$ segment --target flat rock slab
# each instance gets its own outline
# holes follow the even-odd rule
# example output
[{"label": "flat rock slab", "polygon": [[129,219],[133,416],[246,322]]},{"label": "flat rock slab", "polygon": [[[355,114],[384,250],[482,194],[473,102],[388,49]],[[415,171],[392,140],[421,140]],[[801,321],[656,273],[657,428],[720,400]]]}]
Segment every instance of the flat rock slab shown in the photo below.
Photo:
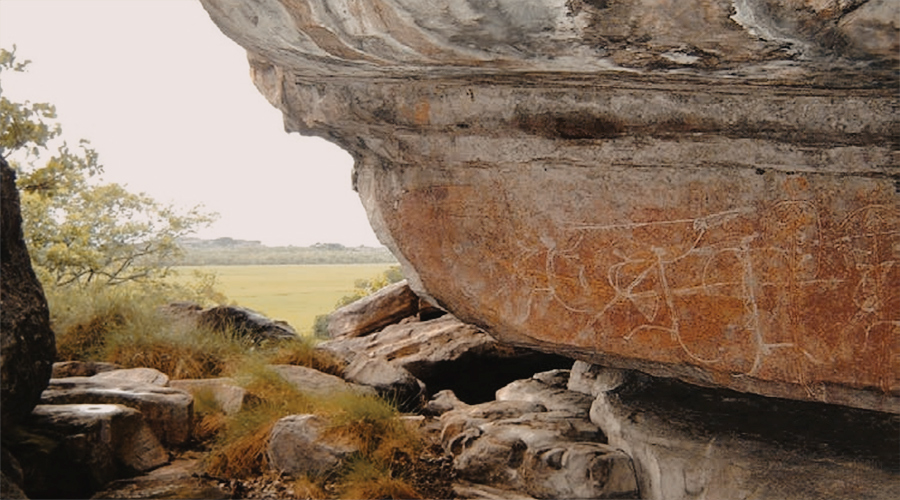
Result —
[{"label": "flat rock slab", "polygon": [[328,315],[327,331],[332,338],[365,336],[402,319],[416,314],[419,309],[419,298],[409,287],[406,280],[389,285],[370,295],[338,309]]},{"label": "flat rock slab", "polygon": [[98,499],[155,499],[170,498],[222,500],[233,498],[231,489],[222,485],[220,481],[203,477],[202,472],[203,468],[200,459],[192,458],[186,459],[182,458],[175,460],[170,464],[143,475],[132,478],[114,481],[92,497]]},{"label": "flat rock slab", "polygon": [[[106,372],[90,377],[72,377],[50,380],[50,384],[41,396],[41,403],[47,405],[76,404],[119,404],[140,410],[144,419],[160,441],[169,445],[179,445],[184,443],[190,438],[193,409],[193,398],[189,393],[173,388],[133,381],[127,377],[121,378],[109,377]],[[132,375],[138,374],[138,378],[145,380],[146,372],[127,371]]]},{"label": "flat rock slab", "polygon": [[277,373],[284,379],[296,387],[299,391],[319,396],[329,396],[343,392],[351,392],[366,395],[377,395],[376,390],[371,387],[350,383],[333,375],[323,373],[307,367],[292,365],[271,365],[271,369]]}]

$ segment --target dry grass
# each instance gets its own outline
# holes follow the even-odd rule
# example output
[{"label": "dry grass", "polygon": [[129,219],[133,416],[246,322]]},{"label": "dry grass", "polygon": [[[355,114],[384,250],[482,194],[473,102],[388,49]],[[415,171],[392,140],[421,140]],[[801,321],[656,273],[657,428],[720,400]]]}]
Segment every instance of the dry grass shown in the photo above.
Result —
[{"label": "dry grass", "polygon": [[297,498],[306,499],[320,499],[327,498],[327,494],[323,486],[321,478],[311,478],[306,475],[301,475],[293,481],[292,488],[291,487],[293,493]]},{"label": "dry grass", "polygon": [[116,311],[107,310],[90,317],[82,322],[77,322],[65,329],[56,328],[57,350],[57,359],[61,361],[96,359],[101,357],[106,347],[106,339],[111,332],[121,328],[125,321],[124,316]]},{"label": "dry grass", "polygon": [[244,387],[249,395],[241,411],[226,420],[225,428],[211,450],[207,465],[207,472],[215,476],[231,478],[247,478],[261,473],[267,469],[266,449],[270,432],[274,425],[280,418],[293,414],[309,413],[313,406],[311,399],[266,366],[261,359],[248,358],[238,367],[233,375]]},{"label": "dry grass", "polygon": [[341,478],[339,489],[341,498],[348,499],[417,499],[422,498],[418,491],[403,479],[394,477],[390,468],[378,462],[361,457],[350,462]]},{"label": "dry grass", "polygon": [[127,367],[151,367],[166,373],[172,379],[231,377],[247,391],[243,408],[234,415],[225,415],[211,391],[198,391],[195,395],[194,439],[196,444],[208,449],[206,471],[213,476],[237,479],[258,477],[268,471],[266,451],[271,430],[279,419],[289,415],[311,413],[321,416],[329,423],[327,432],[353,442],[359,449],[347,463],[323,477],[297,478],[292,487],[297,497],[324,498],[339,494],[344,498],[420,498],[415,489],[405,480],[402,472],[423,447],[419,436],[401,422],[395,405],[380,398],[349,393],[332,394],[326,397],[306,395],[269,368],[270,364],[291,364],[307,366],[327,373],[342,375],[343,363],[326,352],[317,350],[311,339],[300,339],[267,346],[255,346],[227,332],[215,332],[160,313],[158,307],[180,297],[163,294],[144,295],[134,289],[106,287],[94,290],[56,290],[50,293],[52,317],[61,359],[108,361]]},{"label": "dry grass", "polygon": [[270,364],[285,364],[305,366],[326,373],[338,376],[343,376],[344,364],[336,357],[330,353],[316,349],[312,340],[306,337],[291,341],[283,342],[277,346],[269,358]]}]

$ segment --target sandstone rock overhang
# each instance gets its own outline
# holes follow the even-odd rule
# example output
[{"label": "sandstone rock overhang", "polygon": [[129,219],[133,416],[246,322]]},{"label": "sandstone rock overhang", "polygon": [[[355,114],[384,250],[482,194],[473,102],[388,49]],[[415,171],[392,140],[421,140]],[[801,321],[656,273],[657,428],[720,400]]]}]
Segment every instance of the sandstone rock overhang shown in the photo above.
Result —
[{"label": "sandstone rock overhang", "polygon": [[900,5],[889,0],[501,0],[480,3],[461,0],[200,0],[221,30],[248,50],[252,76],[259,90],[284,113],[286,130],[331,139],[355,156],[354,184],[380,238],[400,260],[412,287],[465,321],[478,325],[501,340],[600,364],[767,395],[900,412],[900,128],[897,121]]}]

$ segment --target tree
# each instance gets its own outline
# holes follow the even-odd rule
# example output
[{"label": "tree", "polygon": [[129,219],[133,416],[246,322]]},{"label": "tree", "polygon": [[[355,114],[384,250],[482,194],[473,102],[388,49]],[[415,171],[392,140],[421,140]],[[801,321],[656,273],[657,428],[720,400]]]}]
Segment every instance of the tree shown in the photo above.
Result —
[{"label": "tree", "polygon": [[[166,276],[174,259],[180,252],[177,240],[213,222],[215,214],[205,213],[200,206],[183,211],[160,203],[143,193],[133,194],[119,184],[100,182],[103,169],[96,151],[84,139],[73,149],[66,143],[53,147],[54,142],[63,132],[56,120],[55,106],[45,103],[14,103],[5,96],[0,84],[0,153],[17,172],[23,215],[23,228],[34,266],[45,284],[61,286],[100,283],[114,285],[129,282],[152,282]],[[10,71],[23,73],[30,61],[16,62],[15,47],[12,52],[0,48],[0,81]]]}]

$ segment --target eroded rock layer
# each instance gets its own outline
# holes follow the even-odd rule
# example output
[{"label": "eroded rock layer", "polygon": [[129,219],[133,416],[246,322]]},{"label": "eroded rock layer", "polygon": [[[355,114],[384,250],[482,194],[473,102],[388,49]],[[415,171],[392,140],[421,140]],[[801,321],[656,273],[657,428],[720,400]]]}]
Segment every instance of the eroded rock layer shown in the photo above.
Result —
[{"label": "eroded rock layer", "polygon": [[353,153],[356,162],[354,182],[379,237],[400,258],[412,287],[464,320],[482,327],[502,340],[604,365],[762,394],[900,412],[900,175],[897,120],[898,4],[887,0],[679,0],[498,0],[494,2],[387,0],[201,0],[221,30],[248,50],[253,78],[261,92],[284,113],[287,130],[326,137]]}]

